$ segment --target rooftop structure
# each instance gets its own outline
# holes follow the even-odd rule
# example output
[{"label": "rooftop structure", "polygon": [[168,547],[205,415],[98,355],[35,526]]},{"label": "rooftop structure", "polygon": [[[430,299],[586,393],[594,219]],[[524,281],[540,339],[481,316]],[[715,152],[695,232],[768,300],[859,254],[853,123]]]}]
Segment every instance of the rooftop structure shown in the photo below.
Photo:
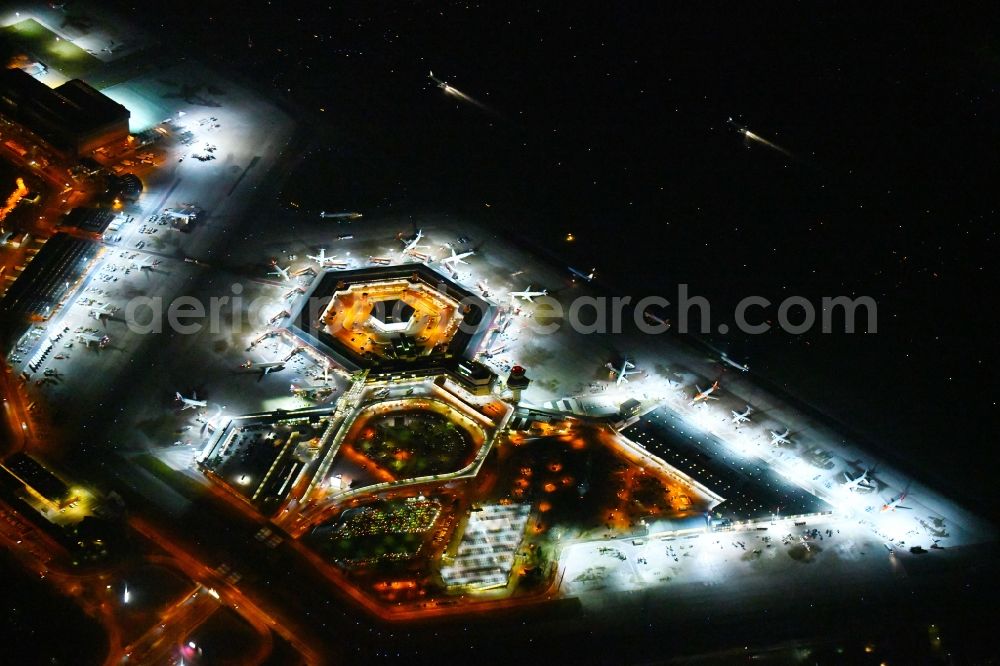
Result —
[{"label": "rooftop structure", "polygon": [[472,510],[456,556],[451,564],[442,567],[441,576],[449,587],[466,587],[477,591],[506,585],[514,562],[514,555],[522,540],[531,509],[530,504],[513,504],[509,505],[489,505]]},{"label": "rooftop structure", "polygon": [[47,319],[69,289],[82,275],[87,264],[96,256],[99,249],[94,242],[73,237],[63,233],[58,233],[47,241],[38,253],[8,289],[0,303],[0,311],[7,320],[21,320],[31,318]]},{"label": "rooftop structure", "polygon": [[327,410],[307,409],[302,411],[245,416],[232,419],[214,440],[212,446],[205,452],[202,467],[209,476],[267,514],[272,512],[294,487],[297,479],[308,472],[307,467],[316,458],[335,430]]},{"label": "rooftop structure", "polygon": [[83,156],[104,145],[124,139],[128,136],[129,110],[81,80],[73,79],[54,89],[50,88],[22,70],[14,68],[0,71],[0,112],[29,129],[57,149],[75,156]]},{"label": "rooftop structure", "polygon": [[67,485],[33,458],[23,453],[16,453],[8,458],[2,465],[9,473],[25,485],[26,489],[48,502],[54,504],[59,504],[70,494]]},{"label": "rooftop structure", "polygon": [[834,509],[821,499],[778,474],[770,465],[755,459],[737,459],[708,432],[689,427],[674,412],[661,407],[648,414],[621,433],[680,472],[690,477],[724,499],[722,503],[713,508],[713,513],[724,519],[740,521],[765,519],[777,514],[788,516],[829,513]]},{"label": "rooftop structure", "polygon": [[374,368],[410,369],[427,366],[440,366],[444,360],[465,357],[468,349],[475,348],[496,312],[492,305],[436,272],[422,265],[398,265],[346,271],[326,272],[315,284],[291,316],[292,331],[307,343],[318,348],[349,369]]},{"label": "rooftop structure", "polygon": [[97,234],[101,234],[108,228],[115,216],[114,212],[107,209],[78,207],[73,209],[65,218],[63,222],[64,226],[71,226],[86,232]]}]

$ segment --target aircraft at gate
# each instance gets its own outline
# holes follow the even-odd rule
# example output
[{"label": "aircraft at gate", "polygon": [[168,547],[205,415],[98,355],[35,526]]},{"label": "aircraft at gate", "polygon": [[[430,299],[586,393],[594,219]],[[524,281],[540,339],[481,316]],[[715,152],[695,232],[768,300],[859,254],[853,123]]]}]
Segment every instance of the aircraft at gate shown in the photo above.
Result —
[{"label": "aircraft at gate", "polygon": [[419,248],[424,248],[427,246],[419,244],[421,239],[423,238],[423,234],[422,229],[418,229],[414,238],[408,241],[404,241],[404,246],[401,252],[404,254],[415,254]]},{"label": "aircraft at gate", "polygon": [[844,476],[847,482],[842,486],[850,491],[854,492],[860,489],[871,490],[875,488],[875,484],[868,480],[868,474],[874,470],[871,469],[865,469],[860,475],[852,479],[845,471]]},{"label": "aircraft at gate", "polygon": [[627,359],[622,362],[620,367],[615,366],[610,362],[606,364],[606,366],[614,377],[616,386],[629,382],[628,381],[627,377],[631,375],[640,374],[641,370],[635,369],[636,365]]},{"label": "aircraft at gate", "polygon": [[741,413],[731,409],[732,415],[731,423],[737,425],[751,421],[749,417],[753,410],[749,405],[747,405],[745,411]]},{"label": "aircraft at gate", "polygon": [[885,504],[881,507],[881,512],[892,511],[899,509],[912,510],[912,507],[902,506],[901,502],[905,500],[908,495],[908,490],[909,484],[907,488],[897,495],[887,500]]},{"label": "aircraft at gate", "polygon": [[334,264],[335,256],[327,256],[325,253],[325,248],[321,248],[319,255],[307,255],[308,258],[316,262],[319,267],[328,267]]},{"label": "aircraft at gate", "polygon": [[193,398],[186,398],[179,392],[175,392],[176,400],[182,403],[182,410],[199,408],[207,406],[207,401],[202,400],[198,400],[196,392],[192,393]]},{"label": "aircraft at gate", "polygon": [[528,302],[533,302],[533,298],[535,297],[547,295],[547,290],[535,291],[531,291],[531,284],[525,290],[519,291],[513,291],[509,292],[512,300],[519,298]]},{"label": "aircraft at gate", "polygon": [[269,272],[269,274],[277,277],[281,277],[285,281],[290,280],[290,270],[291,266],[284,268],[280,267],[276,262],[272,265],[275,270]]},{"label": "aircraft at gate", "polygon": [[451,249],[451,256],[444,258],[438,261],[442,265],[448,266],[454,269],[454,264],[467,264],[465,258],[473,255],[474,251],[468,251],[461,253],[456,253],[453,247]]},{"label": "aircraft at gate", "polygon": [[779,433],[775,431],[770,431],[771,439],[772,444],[782,444],[789,445],[792,443],[788,436],[790,433],[787,427],[783,433]]}]

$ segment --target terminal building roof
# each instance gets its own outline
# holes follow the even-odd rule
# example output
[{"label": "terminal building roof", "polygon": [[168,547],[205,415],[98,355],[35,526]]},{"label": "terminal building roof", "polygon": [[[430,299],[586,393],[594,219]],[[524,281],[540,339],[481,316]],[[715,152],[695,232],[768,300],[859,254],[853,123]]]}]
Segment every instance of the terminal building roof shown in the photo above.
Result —
[{"label": "terminal building roof", "polygon": [[92,241],[73,237],[64,233],[58,233],[47,241],[7,290],[0,304],[0,314],[8,321],[37,317],[46,318],[51,315],[55,307],[67,292],[69,286],[77,281],[90,261],[96,256],[98,245]]},{"label": "terminal building roof", "polygon": [[651,453],[725,499],[712,511],[732,520],[754,520],[765,519],[776,514],[787,517],[829,512],[833,509],[829,504],[786,479],[765,463],[752,458],[736,458],[710,433],[688,426],[683,419],[669,409],[659,408],[642,417],[634,424],[623,430],[622,434],[643,447]]},{"label": "terminal building roof", "polygon": [[81,80],[71,80],[53,89],[19,68],[0,68],[0,111],[12,119],[22,124],[56,148],[77,150],[81,141],[112,126],[121,127],[127,134],[127,125],[130,114],[129,110]]}]

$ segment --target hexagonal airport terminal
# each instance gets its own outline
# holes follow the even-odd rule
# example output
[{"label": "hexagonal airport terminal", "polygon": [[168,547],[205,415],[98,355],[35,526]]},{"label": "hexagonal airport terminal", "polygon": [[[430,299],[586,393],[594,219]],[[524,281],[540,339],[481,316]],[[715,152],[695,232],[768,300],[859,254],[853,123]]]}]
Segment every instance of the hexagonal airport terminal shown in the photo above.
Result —
[{"label": "hexagonal airport terminal", "polygon": [[495,314],[495,307],[426,266],[407,265],[327,272],[301,302],[300,309],[291,316],[291,330],[305,342],[322,350],[348,367],[407,366],[437,365],[443,359],[458,358],[485,333]]}]

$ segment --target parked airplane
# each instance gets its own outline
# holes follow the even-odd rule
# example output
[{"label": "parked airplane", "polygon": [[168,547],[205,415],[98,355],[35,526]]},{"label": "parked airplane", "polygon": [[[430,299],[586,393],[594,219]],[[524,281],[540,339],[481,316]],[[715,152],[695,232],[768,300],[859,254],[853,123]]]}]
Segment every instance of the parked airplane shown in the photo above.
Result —
[{"label": "parked airplane", "polygon": [[141,271],[146,270],[153,270],[154,267],[160,263],[160,260],[150,255],[146,255],[140,262],[132,262],[130,267]]},{"label": "parked airplane", "polygon": [[775,431],[770,431],[771,439],[771,444],[782,444],[789,445],[792,443],[788,436],[790,434],[787,427],[784,433],[778,433]]},{"label": "parked airplane", "polygon": [[594,277],[597,268],[591,268],[590,273],[586,274],[578,269],[572,267],[568,267],[569,272],[575,276],[584,280],[585,281],[590,282]]},{"label": "parked airplane", "polygon": [[453,247],[451,249],[451,256],[440,260],[439,263],[443,265],[450,265],[453,270],[455,266],[452,264],[468,264],[464,259],[476,253],[472,250],[461,253],[456,253]]},{"label": "parked airplane", "polygon": [[749,417],[753,410],[749,405],[747,405],[745,411],[741,413],[731,409],[732,415],[731,423],[738,425],[750,421]]},{"label": "parked airplane", "polygon": [[900,504],[907,497],[909,484],[902,492],[886,501],[883,505],[881,509],[882,512],[889,511],[893,511],[897,509],[901,509],[912,510],[912,507],[907,507]]},{"label": "parked airplane", "polygon": [[533,302],[533,298],[535,297],[547,295],[547,290],[535,291],[531,291],[531,284],[525,290],[519,291],[510,291],[511,300],[519,298],[528,302]]},{"label": "parked airplane", "polygon": [[690,407],[701,401],[710,400],[717,400],[718,398],[712,395],[715,391],[719,389],[719,382],[715,381],[708,389],[703,390],[698,386],[696,385],[697,392],[689,404]]},{"label": "parked airplane", "polygon": [[422,229],[418,229],[414,238],[408,241],[404,241],[404,246],[401,252],[404,254],[414,254],[417,249],[426,247],[426,246],[418,244],[423,237]]},{"label": "parked airplane", "polygon": [[268,273],[269,275],[273,275],[277,277],[281,277],[285,281],[291,280],[290,271],[291,266],[285,268],[281,268],[277,263],[271,264],[275,270]]},{"label": "parked airplane", "polygon": [[165,209],[164,214],[169,217],[188,223],[197,218],[199,212],[195,209],[178,210],[172,209]]},{"label": "parked airplane", "polygon": [[873,469],[865,469],[860,475],[852,479],[845,471],[844,476],[847,482],[842,486],[851,492],[861,489],[871,490],[875,488],[875,484],[868,480],[868,475]]},{"label": "parked airplane", "polygon": [[307,255],[307,259],[308,258],[314,261],[321,267],[326,267],[332,264],[335,258],[334,256],[327,256],[325,253],[325,248],[321,248],[319,255]]},{"label": "parked airplane", "polygon": [[635,364],[625,358],[620,367],[618,367],[609,362],[606,366],[614,377],[616,386],[620,385],[628,382],[627,376],[639,374],[643,371],[635,369]]},{"label": "parked airplane", "polygon": [[109,336],[105,335],[101,336],[88,333],[81,333],[76,337],[88,347],[95,346],[99,348],[104,348],[110,341]]},{"label": "parked airplane", "polygon": [[207,406],[207,401],[197,399],[196,393],[192,393],[193,398],[186,398],[179,392],[175,392],[176,400],[182,403],[182,410],[198,408]]},{"label": "parked airplane", "polygon": [[279,370],[284,368],[284,364],[279,362],[273,362],[275,363],[257,364],[257,369],[261,371],[261,376],[263,376]]},{"label": "parked airplane", "polygon": [[90,316],[96,319],[100,319],[103,317],[111,317],[115,310],[110,304],[106,303],[99,306],[92,306],[90,312]]},{"label": "parked airplane", "polygon": [[[322,380],[324,384],[329,384],[329,379],[330,361],[326,359],[323,369]],[[320,379],[320,375],[316,375],[315,379]]]},{"label": "parked airplane", "polygon": [[282,370],[285,366],[284,362],[257,363],[257,365],[249,361],[243,366],[247,368],[252,368],[256,370],[258,374],[258,381],[268,374]]}]

